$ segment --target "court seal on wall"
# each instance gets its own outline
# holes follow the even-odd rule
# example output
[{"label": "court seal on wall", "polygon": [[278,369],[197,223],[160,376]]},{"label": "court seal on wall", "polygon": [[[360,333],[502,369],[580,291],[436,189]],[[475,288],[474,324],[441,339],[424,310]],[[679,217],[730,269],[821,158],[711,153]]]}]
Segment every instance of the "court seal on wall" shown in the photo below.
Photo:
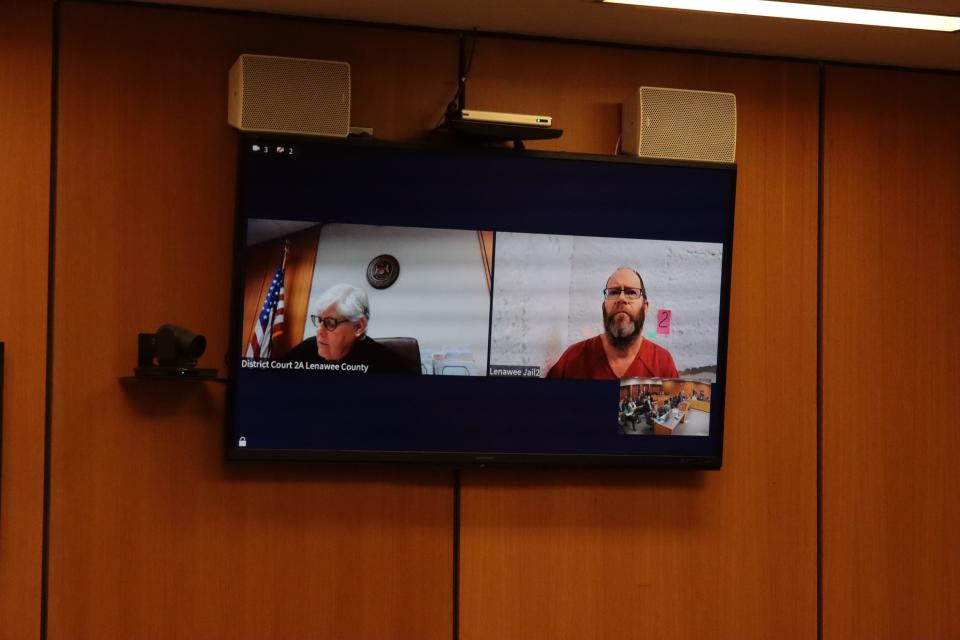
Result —
[{"label": "court seal on wall", "polygon": [[372,259],[367,268],[366,273],[366,277],[369,284],[376,289],[384,289],[389,287],[395,283],[399,276],[400,266],[398,261],[393,255],[383,254]]}]

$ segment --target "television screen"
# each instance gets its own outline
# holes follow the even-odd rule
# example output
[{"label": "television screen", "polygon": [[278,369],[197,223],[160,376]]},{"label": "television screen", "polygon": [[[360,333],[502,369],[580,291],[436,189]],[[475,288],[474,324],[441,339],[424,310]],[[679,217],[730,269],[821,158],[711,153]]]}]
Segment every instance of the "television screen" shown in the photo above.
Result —
[{"label": "television screen", "polygon": [[237,249],[228,395],[227,452],[228,459],[397,460],[492,464],[563,464],[719,468],[722,458],[725,370],[735,179],[734,165],[653,163],[635,158],[425,146],[416,147],[361,141],[285,139],[243,136],[239,171]]}]

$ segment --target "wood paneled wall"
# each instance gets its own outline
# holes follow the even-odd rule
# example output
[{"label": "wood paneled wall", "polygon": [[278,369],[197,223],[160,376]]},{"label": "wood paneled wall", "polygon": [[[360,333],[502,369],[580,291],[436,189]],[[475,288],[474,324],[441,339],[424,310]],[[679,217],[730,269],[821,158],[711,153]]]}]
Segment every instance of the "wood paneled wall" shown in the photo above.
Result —
[{"label": "wood paneled wall", "polygon": [[680,55],[522,41],[482,39],[477,46],[468,98],[476,107],[552,114],[565,136],[541,146],[580,152],[610,153],[616,148],[622,101],[640,85],[731,91],[737,94],[739,123],[737,157],[739,166],[731,312],[724,468],[720,473],[580,471],[472,471],[464,474],[462,494],[462,637],[467,640],[486,638],[816,638],[816,461],[816,329],[818,72],[815,65]]},{"label": "wood paneled wall", "polygon": [[230,302],[237,134],[226,125],[226,71],[241,52],[348,60],[352,65],[355,120],[390,138],[414,137],[433,124],[453,88],[457,43],[454,37],[172,10],[66,3],[62,5],[55,334],[50,530],[49,638],[448,638],[452,623],[452,475],[439,469],[227,464],[223,463],[223,387],[204,383],[118,383],[136,363],[136,334],[172,321],[208,335],[208,349],[201,365],[224,367]]},{"label": "wood paneled wall", "polygon": [[[731,91],[739,97],[738,186],[724,470],[715,473],[558,470],[470,470],[461,477],[459,632],[463,638],[817,638],[817,570],[823,579],[823,638],[948,638],[960,635],[960,610],[953,595],[960,571],[957,471],[950,458],[960,443],[951,422],[952,382],[960,225],[960,83],[956,75],[826,67],[822,283],[818,292],[817,200],[819,68],[811,64],[480,37],[467,96],[471,107],[552,114],[565,135],[533,147],[612,154],[619,134],[619,104],[640,84]],[[414,139],[436,124],[455,89],[457,39],[451,35],[262,17],[66,2],[61,5],[49,543],[48,638],[450,637],[453,612],[453,476],[443,469],[265,464],[225,465],[222,461],[223,388],[211,384],[120,384],[136,362],[136,334],[175,321],[208,335],[206,366],[222,366],[227,347],[236,139],[225,123],[226,69],[243,52],[348,60],[353,68],[353,121],[388,139]],[[40,630],[50,121],[51,5],[45,2],[0,3],[0,139],[0,289],[19,304],[0,313],[0,339],[7,341],[0,549],[0,638],[37,638]],[[817,296],[822,294],[823,561],[817,560]],[[910,377],[926,381],[905,398],[898,387]]]},{"label": "wood paneled wall", "polygon": [[[824,639],[960,638],[960,544],[960,489],[956,459],[960,446],[960,429],[956,423],[957,363],[960,345],[957,323],[960,306],[960,76],[831,68],[826,77],[825,162],[823,259],[823,401]],[[908,392],[904,393],[904,381],[920,381]]]},{"label": "wood paneled wall", "polygon": [[1,378],[4,387],[2,469],[0,481],[0,639],[35,638],[40,627],[45,425],[49,210],[52,7],[46,3],[19,1],[0,3],[0,301],[0,341],[5,342],[5,367]]}]

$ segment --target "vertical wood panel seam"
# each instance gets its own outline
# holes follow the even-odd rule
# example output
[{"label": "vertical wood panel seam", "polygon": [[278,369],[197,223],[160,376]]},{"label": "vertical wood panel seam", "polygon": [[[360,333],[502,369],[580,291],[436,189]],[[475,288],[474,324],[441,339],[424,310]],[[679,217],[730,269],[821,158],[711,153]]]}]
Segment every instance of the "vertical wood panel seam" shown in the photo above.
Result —
[{"label": "vertical wood panel seam", "polygon": [[58,126],[60,29],[60,0],[53,0],[51,4],[52,17],[51,28],[51,100],[50,133],[48,241],[47,306],[44,429],[43,498],[41,572],[40,615],[39,639],[46,640],[48,627],[49,563],[51,482],[52,402],[53,367],[54,301],[55,266]]},{"label": "vertical wood panel seam", "polygon": [[461,489],[461,472],[459,468],[454,470],[453,483],[452,543],[452,640],[460,640],[459,618],[460,610],[460,563]]},{"label": "vertical wood panel seam", "polygon": [[818,160],[817,193],[817,322],[816,334],[816,440],[817,548],[816,592],[817,640],[823,640],[823,359],[822,355],[823,339],[823,295],[824,177],[825,105],[826,67],[824,63],[820,63],[818,71],[819,81],[818,94]]}]

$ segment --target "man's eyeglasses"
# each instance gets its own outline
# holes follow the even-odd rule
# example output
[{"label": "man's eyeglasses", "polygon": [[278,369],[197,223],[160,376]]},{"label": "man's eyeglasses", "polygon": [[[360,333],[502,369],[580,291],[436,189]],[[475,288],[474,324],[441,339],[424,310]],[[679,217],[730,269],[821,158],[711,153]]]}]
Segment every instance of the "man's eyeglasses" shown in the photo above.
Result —
[{"label": "man's eyeglasses", "polygon": [[643,296],[645,297],[645,291],[641,288],[626,288],[607,288],[603,289],[603,293],[606,300],[614,300],[619,298],[621,294],[628,300],[636,300]]},{"label": "man's eyeglasses", "polygon": [[340,324],[350,322],[347,320],[341,320],[331,317],[324,317],[322,318],[318,315],[311,315],[310,318],[314,327],[319,328],[321,324],[329,331],[333,331],[337,329]]}]

